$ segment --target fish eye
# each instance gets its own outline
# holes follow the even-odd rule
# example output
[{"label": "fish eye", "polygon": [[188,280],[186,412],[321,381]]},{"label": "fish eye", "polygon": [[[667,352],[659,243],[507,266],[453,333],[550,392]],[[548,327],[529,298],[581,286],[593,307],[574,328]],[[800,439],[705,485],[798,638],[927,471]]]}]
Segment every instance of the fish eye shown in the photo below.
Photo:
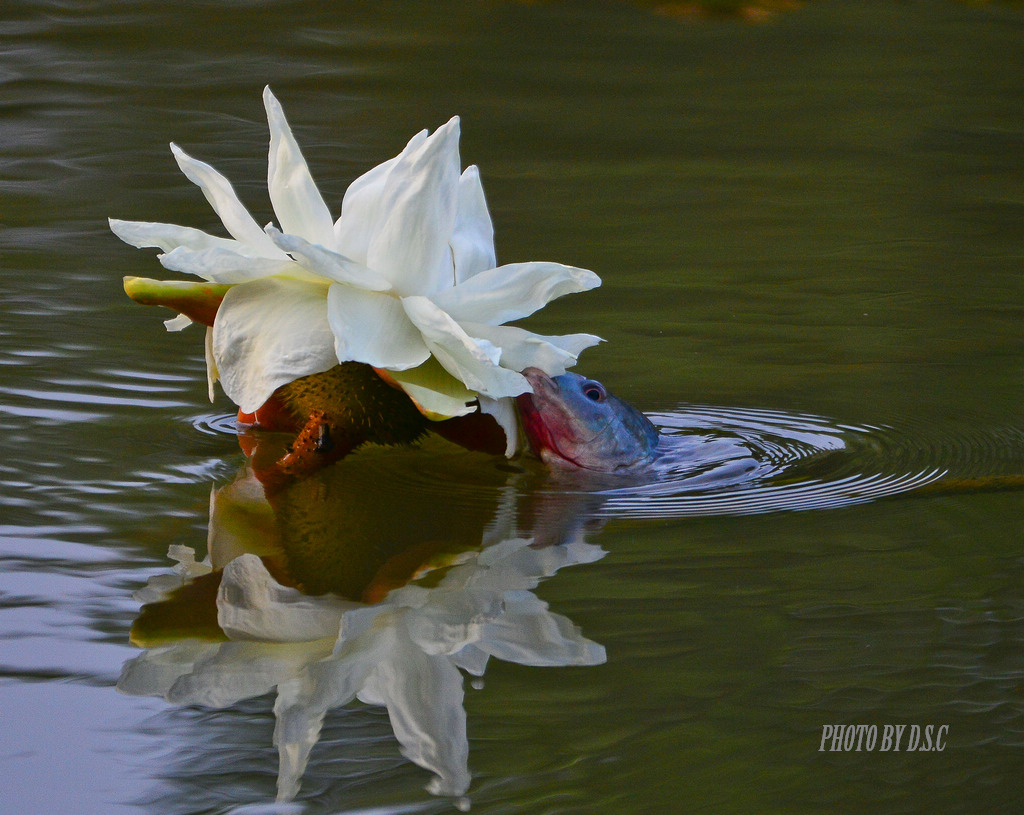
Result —
[{"label": "fish eye", "polygon": [[603,402],[606,398],[606,392],[604,388],[599,382],[593,381],[586,381],[582,387],[582,393],[589,399],[595,402]]}]

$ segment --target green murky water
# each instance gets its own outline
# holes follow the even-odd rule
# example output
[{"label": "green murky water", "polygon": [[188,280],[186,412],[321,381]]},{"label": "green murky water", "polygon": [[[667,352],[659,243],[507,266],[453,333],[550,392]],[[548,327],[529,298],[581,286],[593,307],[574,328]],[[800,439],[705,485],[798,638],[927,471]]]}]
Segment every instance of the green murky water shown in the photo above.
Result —
[{"label": "green murky water", "polygon": [[[1018,6],[883,2],[813,4],[764,26],[680,22],[628,4],[407,3],[313,8],[304,3],[8,2],[0,13],[0,679],[0,809],[16,813],[437,812],[470,806],[474,812],[1019,812],[1024,751],[1024,567],[1019,490],[959,491],[949,480],[1024,475],[1024,18]],[[461,452],[437,442],[412,451],[368,451],[292,491],[265,501],[246,473],[226,400],[206,401],[201,334],[167,335],[153,312],[129,303],[119,288],[122,274],[158,275],[153,257],[123,245],[106,230],[107,216],[215,227],[214,216],[166,150],[171,139],[227,174],[258,219],[271,219],[265,190],[266,132],[259,92],[274,87],[332,210],[355,175],[396,153],[414,131],[463,116],[462,160],[480,165],[503,261],[552,259],[597,270],[604,287],[554,304],[528,324],[540,333],[597,332],[609,342],[585,353],[580,366],[650,413],[670,433],[704,440],[720,454],[721,469],[680,466],[657,485],[589,486],[548,480],[536,467]],[[192,595],[141,617],[138,609],[175,581],[170,551],[231,565],[220,583],[232,641],[216,640],[216,581],[192,567]],[[277,596],[296,613],[271,631],[241,590],[263,568],[313,591],[335,591],[349,600]],[[822,752],[823,725],[876,725],[875,750]],[[942,751],[906,751],[913,726],[946,725]],[[901,752],[880,749],[886,726],[907,725]],[[417,584],[387,596],[419,568]],[[340,619],[352,638],[336,645]]]}]

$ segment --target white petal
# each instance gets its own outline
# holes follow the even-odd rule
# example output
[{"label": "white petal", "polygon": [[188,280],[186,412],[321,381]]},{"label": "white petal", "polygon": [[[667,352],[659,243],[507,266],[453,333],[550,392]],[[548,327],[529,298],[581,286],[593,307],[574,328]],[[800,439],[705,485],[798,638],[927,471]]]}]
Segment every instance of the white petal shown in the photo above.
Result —
[{"label": "white petal", "polygon": [[194,548],[186,545],[173,544],[169,546],[168,557],[177,561],[171,573],[160,573],[150,577],[145,586],[132,593],[132,599],[143,605],[163,601],[171,594],[196,577],[207,574],[212,570],[208,562],[196,560]]},{"label": "white petal", "polygon": [[285,256],[281,259],[261,257],[249,257],[223,248],[209,248],[196,251],[185,247],[179,247],[168,253],[158,256],[159,263],[169,270],[192,274],[214,283],[228,284],[245,282],[275,275],[301,276],[302,271],[295,262]]},{"label": "white petal", "polygon": [[[278,747],[279,763],[277,786],[277,802],[290,801],[299,793],[302,778],[312,749],[319,740],[325,711],[311,708],[310,703],[311,690],[314,684],[307,671],[278,685],[274,707],[275,723],[273,742]],[[286,815],[292,810],[273,808],[273,812]],[[294,810],[300,813],[305,807]]]},{"label": "white petal", "polygon": [[205,334],[204,344],[205,358],[208,382],[208,391],[209,399],[211,403],[215,401],[214,385],[219,379],[219,375],[213,352],[213,327],[207,327]]},{"label": "white petal", "polygon": [[532,390],[524,376],[511,370],[499,366],[500,350],[485,340],[471,337],[448,315],[426,297],[408,297],[403,299],[402,304],[413,323],[419,328],[430,351],[443,367],[459,379],[470,389],[494,398],[517,395]]},{"label": "white petal", "polygon": [[470,674],[477,677],[483,677],[490,655],[480,649],[474,645],[470,645],[451,657],[453,664]]},{"label": "white petal", "polygon": [[367,251],[367,265],[384,275],[403,294],[430,294],[453,284],[451,254],[449,243],[455,224],[458,179],[460,174],[458,149],[459,121],[454,117],[414,149],[403,153],[387,177],[379,203],[384,220],[371,239]]},{"label": "white petal", "polygon": [[272,690],[279,684],[299,674],[305,666],[327,656],[330,652],[331,640],[320,640],[313,642],[291,643],[239,642],[221,643],[213,654],[197,662],[191,673],[183,676],[173,684],[165,696],[169,701],[179,704],[191,704],[222,709],[241,700],[262,695]]},{"label": "white petal", "polygon": [[550,613],[545,604],[530,592],[508,592],[506,596],[507,613],[500,619],[486,623],[486,637],[477,647],[504,661],[533,666],[596,665],[607,661],[604,647],[582,636],[580,629],[564,616]]},{"label": "white petal", "polygon": [[519,434],[518,415],[512,398],[492,399],[481,394],[478,398],[481,412],[490,415],[495,419],[506,435],[506,447],[505,454],[507,458],[512,458],[516,453],[519,447]]},{"label": "white petal", "polygon": [[419,332],[408,318],[399,300],[387,294],[365,291],[341,284],[330,286],[327,299],[328,320],[335,339],[335,353],[339,361],[358,361],[380,368],[397,371],[413,368],[426,361],[430,353]]},{"label": "white petal", "polygon": [[290,255],[302,266],[313,273],[331,280],[372,291],[386,291],[391,288],[389,283],[382,277],[364,265],[328,249],[321,245],[311,243],[296,235],[286,234],[268,226],[265,231],[278,247]]},{"label": "white petal", "polygon": [[[527,593],[537,587],[543,578],[553,575],[560,569],[575,562],[571,558],[579,553],[569,551],[564,545],[533,547],[539,540],[535,537],[505,540],[480,553],[477,563],[486,569],[477,575],[472,587],[478,591],[491,589],[503,591],[507,605],[509,596],[514,592]],[[572,533],[573,516],[564,503],[559,509],[551,509],[548,515],[558,515],[562,526],[558,532],[558,538]]]},{"label": "white petal", "polygon": [[500,617],[503,612],[503,599],[500,591],[476,591],[475,586],[469,590],[451,590],[446,586],[438,590],[431,591],[426,606],[404,617],[406,630],[418,647],[428,654],[450,656],[479,641],[481,633],[481,624],[487,620]]},{"label": "white petal", "polygon": [[230,182],[212,167],[189,156],[172,142],[171,149],[179,166],[188,179],[200,187],[208,201],[217,213],[227,230],[235,239],[249,246],[255,253],[267,257],[282,257],[283,253],[275,247],[238,198]]},{"label": "white petal", "polygon": [[164,324],[167,331],[172,332],[178,332],[191,325],[193,321],[186,314],[179,314],[174,318],[164,321]]},{"label": "white petal", "polygon": [[495,267],[496,263],[492,222],[488,211],[478,169],[475,165],[471,165],[463,173],[459,180],[455,226],[450,243],[454,261],[456,282],[461,282],[478,273]]},{"label": "white petal", "polygon": [[600,285],[600,278],[588,270],[547,262],[528,262],[506,265],[479,273],[449,290],[439,292],[432,298],[438,306],[459,322],[472,322],[498,325],[530,315],[554,299],[566,294],[590,290]]},{"label": "white petal", "polygon": [[466,322],[461,325],[468,334],[489,341],[501,349],[501,362],[503,366],[518,371],[531,367],[539,368],[551,376],[562,375],[577,362],[579,353],[586,348],[601,342],[601,338],[587,334],[577,334],[557,336],[538,335],[518,327],[501,325],[497,326]]},{"label": "white petal", "polygon": [[338,251],[359,262],[365,262],[370,240],[382,224],[387,213],[381,208],[381,199],[389,174],[405,153],[416,149],[427,139],[427,130],[422,130],[411,139],[401,154],[375,167],[351,183],[344,196],[341,216],[334,225],[335,245]]},{"label": "white petal", "polygon": [[312,243],[327,246],[332,245],[334,236],[333,222],[329,210],[316,186],[284,115],[283,108],[267,86],[263,95],[271,136],[269,152],[268,187],[272,205],[284,231],[302,237]]},{"label": "white petal", "polygon": [[201,642],[196,640],[185,640],[169,646],[150,649],[123,665],[117,684],[118,692],[134,696],[165,696],[178,679],[190,672],[196,662],[216,652],[219,647],[218,643]]},{"label": "white petal", "polygon": [[357,604],[327,595],[320,597],[310,597],[293,588],[283,586],[272,577],[259,557],[254,554],[245,554],[230,562],[224,569],[217,597],[218,626],[233,640],[245,639],[272,642],[303,642],[327,638],[336,639],[343,613]]},{"label": "white petal", "polygon": [[388,371],[390,377],[396,381],[419,409],[428,419],[439,420],[468,414],[475,411],[477,407],[473,403],[477,396],[443,368],[435,358],[431,357],[420,366],[404,371]]},{"label": "white petal", "polygon": [[201,230],[170,224],[147,222],[126,221],[115,219],[108,219],[111,230],[123,241],[138,248],[159,248],[166,252],[182,247],[197,250],[212,248],[220,248],[230,250],[240,254],[246,254],[247,248],[236,240],[213,236]]},{"label": "white petal", "polygon": [[585,333],[577,333],[565,335],[534,335],[543,341],[549,343],[578,358],[582,351],[605,341],[603,338]]},{"label": "white petal", "polygon": [[368,683],[368,690],[386,703],[392,727],[404,755],[418,765],[435,773],[437,777],[428,788],[435,795],[461,795],[469,787],[467,725],[463,699],[463,680],[458,670],[447,656],[428,656],[413,643],[400,625],[386,632],[393,637],[393,645],[377,666]]},{"label": "white petal", "polygon": [[[307,710],[312,714],[326,711],[330,708],[347,704],[361,691],[375,667],[386,655],[391,646],[394,615],[381,606],[372,606],[347,612],[342,619],[339,635],[330,658],[309,666],[308,671],[310,682]],[[349,619],[354,616],[365,618],[366,625],[351,625]]]},{"label": "white petal", "polygon": [[291,280],[269,278],[236,286],[228,291],[219,309],[214,328],[214,356],[224,391],[245,412],[255,412],[277,388],[302,376],[325,371],[337,364],[334,348],[334,338],[327,320],[326,286]]}]

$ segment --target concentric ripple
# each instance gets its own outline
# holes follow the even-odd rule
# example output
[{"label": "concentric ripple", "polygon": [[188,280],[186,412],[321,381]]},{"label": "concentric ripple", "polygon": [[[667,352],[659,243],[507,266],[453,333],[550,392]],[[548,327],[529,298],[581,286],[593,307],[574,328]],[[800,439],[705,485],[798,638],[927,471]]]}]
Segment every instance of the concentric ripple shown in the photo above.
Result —
[{"label": "concentric ripple", "polygon": [[915,490],[949,478],[951,489],[958,479],[997,479],[1004,474],[1024,472],[1024,433],[1016,429],[947,431],[935,427],[898,429],[892,426],[848,425],[817,416],[774,411],[685,405],[672,412],[649,415],[663,434],[663,452],[649,480],[601,490],[605,498],[598,514],[617,517],[650,518],[749,514],[834,508],[867,502]]},{"label": "concentric ripple", "polygon": [[236,414],[205,414],[193,417],[191,423],[193,428],[206,435],[234,435],[238,433],[239,427]]}]

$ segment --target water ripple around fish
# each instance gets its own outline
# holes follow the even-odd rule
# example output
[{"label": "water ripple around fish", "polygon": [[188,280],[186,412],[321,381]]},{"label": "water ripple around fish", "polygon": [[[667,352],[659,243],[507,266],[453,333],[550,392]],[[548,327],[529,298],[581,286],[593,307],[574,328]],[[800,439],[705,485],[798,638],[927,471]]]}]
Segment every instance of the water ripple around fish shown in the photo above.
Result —
[{"label": "water ripple around fish", "polygon": [[820,416],[765,410],[683,405],[673,411],[649,415],[663,435],[661,456],[653,467],[656,478],[602,490],[607,497],[599,513],[604,516],[640,518],[734,515],[836,508],[918,490],[947,478],[966,479],[1019,473],[1024,462],[1024,434],[1015,429],[981,430],[970,434],[945,432],[940,428],[904,427],[842,424]]},{"label": "water ripple around fish", "polygon": [[[416,448],[378,448],[352,457],[343,464],[354,480],[367,479],[398,495],[432,496],[463,508],[492,503],[497,492],[510,485],[518,491],[585,498],[587,516],[652,519],[816,510],[847,506],[910,492],[951,479],[950,484],[1024,473],[1024,431],[1013,428],[953,432],[942,428],[841,423],[821,416],[772,410],[683,404],[673,410],[648,414],[663,436],[659,458],[649,470],[629,476],[550,472],[529,458],[510,462],[495,458],[483,467],[480,456],[431,437]],[[191,425],[204,434],[218,435],[238,432],[233,415],[196,416]]]}]

